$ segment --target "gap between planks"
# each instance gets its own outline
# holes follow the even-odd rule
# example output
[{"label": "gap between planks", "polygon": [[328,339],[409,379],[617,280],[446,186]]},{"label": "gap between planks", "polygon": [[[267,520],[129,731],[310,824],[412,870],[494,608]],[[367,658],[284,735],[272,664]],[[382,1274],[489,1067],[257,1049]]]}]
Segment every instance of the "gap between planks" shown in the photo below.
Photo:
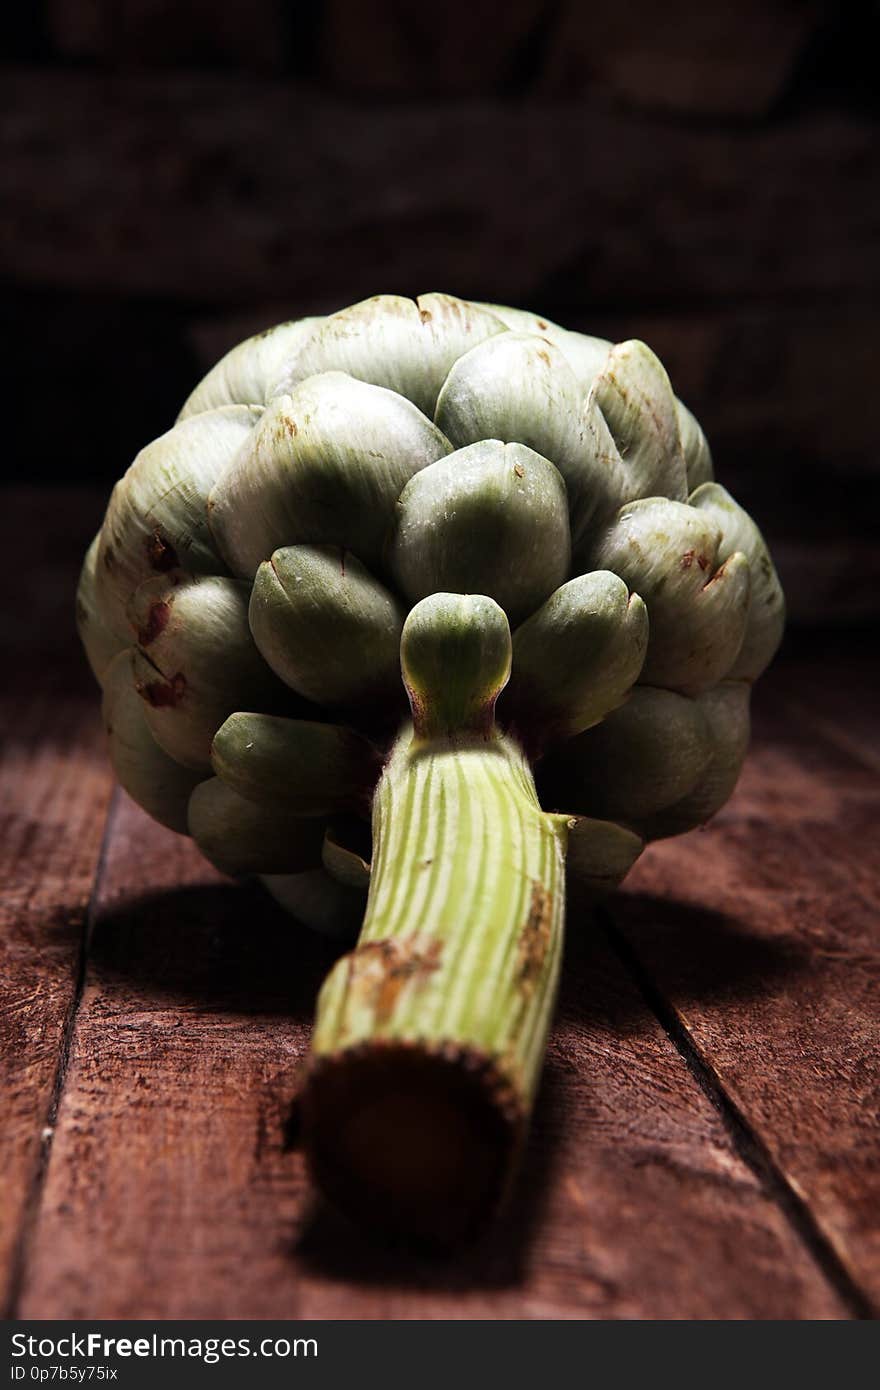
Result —
[{"label": "gap between planks", "polygon": [[823,1274],[856,1319],[873,1320],[879,1313],[854,1280],[821,1229],[808,1205],[798,1193],[732,1097],[727,1093],[719,1076],[702,1054],[682,1019],[616,926],[607,908],[599,908],[596,914],[611,948],[699,1086],[718,1113],[736,1152],[753,1173],[765,1192],[780,1208]]},{"label": "gap between planks", "polygon": [[37,1226],[43,1192],[50,1162],[56,1121],[67,1077],[75,1031],[87,975],[90,942],[115,819],[118,811],[120,788],[114,785],[107,811],[94,875],[81,933],[74,990],[62,1031],[56,1073],[43,1126],[39,1160],[24,1204],[18,1240],[12,1257],[8,1289],[7,1305],[2,1311],[2,1317],[16,1320],[26,1272],[31,1241]]}]

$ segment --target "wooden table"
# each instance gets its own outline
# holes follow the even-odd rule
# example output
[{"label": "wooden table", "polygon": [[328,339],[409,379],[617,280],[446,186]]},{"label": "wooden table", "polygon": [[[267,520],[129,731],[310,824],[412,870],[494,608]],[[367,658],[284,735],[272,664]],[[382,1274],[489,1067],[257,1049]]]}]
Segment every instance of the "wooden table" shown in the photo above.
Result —
[{"label": "wooden table", "polygon": [[708,829],[649,849],[619,896],[595,919],[572,913],[562,996],[522,1179],[514,1202],[493,1234],[467,1253],[440,1263],[372,1245],[315,1202],[288,1121],[317,987],[334,951],[283,916],[257,888],[223,881],[185,840],[155,825],[114,788],[98,720],[98,698],[72,636],[72,591],[80,558],[104,499],[74,491],[8,493],[4,499],[3,728],[0,954],[3,984],[0,1274],[9,1311],[16,1317],[848,1318],[869,1316],[880,1300],[880,1063],[876,741],[872,714],[879,662],[857,633],[794,635],[757,694],[753,749],[734,800]]}]

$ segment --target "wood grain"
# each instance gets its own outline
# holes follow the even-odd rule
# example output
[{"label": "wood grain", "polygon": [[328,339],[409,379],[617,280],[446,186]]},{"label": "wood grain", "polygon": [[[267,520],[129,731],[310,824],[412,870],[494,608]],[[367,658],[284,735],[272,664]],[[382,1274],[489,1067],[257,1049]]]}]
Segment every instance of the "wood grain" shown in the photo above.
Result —
[{"label": "wood grain", "polygon": [[112,777],[103,750],[95,687],[80,661],[72,620],[72,554],[89,543],[93,498],[57,493],[51,508],[35,494],[2,493],[8,586],[0,635],[6,660],[0,698],[0,907],[0,1087],[3,1121],[0,1131],[0,1170],[4,1175],[0,1207],[0,1305],[6,1307],[20,1275],[20,1257],[52,1125],[57,1092],[62,1080],[70,1024],[76,1003],[85,917],[98,859]]},{"label": "wood grain", "polygon": [[499,1230],[480,1248],[441,1265],[370,1245],[313,1202],[299,1155],[285,1150],[285,1123],[307,1037],[315,989],[332,958],[331,948],[284,918],[254,890],[223,883],[185,841],[155,826],[124,800],[115,819],[96,911],[96,927],[52,1153],[20,1305],[23,1317],[414,1317],[847,1316],[847,1311],[774,1201],[737,1154],[721,1119],[589,920],[573,924],[566,987],[523,1181]]},{"label": "wood grain", "polygon": [[[734,800],[705,832],[655,846],[644,856],[612,910],[613,920],[654,988],[670,1003],[690,1043],[854,1283],[880,1307],[880,965],[877,825],[880,796],[876,774],[855,743],[841,744],[819,725],[775,698],[773,674],[759,704],[754,749]],[[840,709],[833,714],[846,738],[847,721]]]}]

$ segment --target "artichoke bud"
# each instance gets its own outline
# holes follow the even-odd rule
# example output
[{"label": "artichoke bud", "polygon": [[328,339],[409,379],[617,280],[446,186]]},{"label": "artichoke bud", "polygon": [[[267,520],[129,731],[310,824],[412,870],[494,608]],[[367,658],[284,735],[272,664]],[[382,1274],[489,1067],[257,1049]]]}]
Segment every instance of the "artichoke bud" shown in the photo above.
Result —
[{"label": "artichoke bud", "polygon": [[712,758],[712,739],[704,713],[697,701],[668,690],[636,685],[629,700],[594,728],[574,738],[548,755],[538,771],[543,803],[595,818],[615,820],[637,830],[641,822],[679,801],[693,790]]},{"label": "artichoke bud", "polygon": [[417,301],[394,295],[378,295],[330,316],[301,349],[280,387],[284,390],[314,374],[338,369],[361,381],[390,389],[411,401],[429,418],[433,418],[437,397],[450,368],[463,355],[485,339],[504,330],[504,325],[488,310],[444,294],[421,295]]},{"label": "artichoke bud", "polygon": [[115,656],[127,646],[128,642],[117,636],[105,621],[97,599],[96,584],[96,567],[100,538],[100,531],[88,548],[81,571],[76,595],[75,614],[77,632],[85,650],[92,671],[99,683],[103,684],[105,672]]},{"label": "artichoke bud", "polygon": [[676,400],[676,408],[681,441],[685,462],[687,481],[687,488],[689,493],[704,483],[712,481],[714,475],[710,448],[702,428],[694,416],[680,400]]},{"label": "artichoke bud", "polygon": [[722,535],[717,557],[723,561],[736,552],[744,553],[749,563],[751,582],[744,639],[735,663],[728,673],[730,679],[755,680],[769,664],[781,641],[785,617],[785,603],[781,586],[767,547],[757,525],[721,485],[709,482],[697,488],[690,498],[690,505],[705,515],[719,528]]},{"label": "artichoke bud", "polygon": [[640,673],[648,643],[647,608],[637,594],[630,595],[624,582],[611,572],[598,570],[572,579],[555,591],[539,610],[517,629],[513,636],[513,674],[503,702],[504,717],[535,751],[557,738],[573,736],[594,725],[625,700]]},{"label": "artichoke bud", "polygon": [[565,580],[570,560],[570,537],[565,485],[554,464],[525,446],[488,439],[459,450],[417,473],[404,488],[398,504],[397,524],[390,551],[391,567],[400,588],[412,603],[436,592],[486,594],[504,608],[512,624],[522,620]]},{"label": "artichoke bud", "polygon": [[583,393],[561,349],[539,337],[510,332],[491,338],[471,350],[453,366],[439,395],[434,421],[456,448],[490,439],[525,445],[554,463],[566,482],[573,538],[577,538],[584,530],[597,500],[587,472],[582,414]]},{"label": "artichoke bud", "polygon": [[696,702],[704,718],[710,743],[711,757],[690,792],[680,800],[640,821],[639,829],[646,838],[653,839],[679,834],[705,823],[723,806],[733,792],[747,752],[750,730],[749,706],[751,687],[747,680],[724,681],[711,690],[697,697]]},{"label": "artichoke bud", "polygon": [[644,839],[615,822],[575,816],[568,821],[567,871],[570,884],[577,886],[590,900],[601,898],[615,889],[624,879],[644,848]]},{"label": "artichoke bud", "polygon": [[666,498],[654,497],[626,504],[593,549],[593,562],[618,574],[632,591],[639,592],[647,606],[651,631],[641,680],[692,695],[709,688],[730,673],[741,647],[746,627],[750,586],[749,563],[743,554],[735,551],[719,566],[720,532],[711,520],[693,507]]},{"label": "artichoke bud", "polygon": [[193,792],[188,805],[188,830],[204,856],[219,870],[232,876],[269,873],[295,873],[320,866],[325,824],[324,819],[297,817],[283,807],[269,802],[259,803],[242,796],[217,776],[200,783]]},{"label": "artichoke bud", "polygon": [[[687,496],[686,468],[679,431],[677,405],[665,369],[652,351],[636,339],[616,345],[609,354],[605,366],[593,384],[586,406],[587,437],[591,444],[594,475],[605,492],[599,503],[605,513],[638,498],[663,496],[684,502]],[[613,441],[613,453],[608,442]]]},{"label": "artichoke bud", "polygon": [[223,574],[228,571],[209,532],[205,501],[212,486],[250,434],[261,412],[246,406],[231,406],[181,422],[140,452],[121,481],[114,487],[102,528],[96,567],[97,598],[106,623],[127,641],[126,605],[135,588],[147,579],[180,567],[190,573]]},{"label": "artichoke bud", "polygon": [[369,564],[379,559],[400,491],[415,472],[450,452],[450,444],[437,428],[408,400],[383,387],[367,384],[334,370],[312,377],[270,404],[249,441],[212,490],[208,503],[211,529],[232,571],[252,580],[260,563],[282,546],[299,543],[339,545],[352,550]]},{"label": "artichoke bud", "polygon": [[257,571],[249,606],[249,621],[254,640],[265,661],[285,683],[311,701],[330,706],[360,707],[365,716],[370,704],[394,703],[400,688],[399,646],[404,614],[398,601],[351,553],[335,547],[293,546],[277,550]]},{"label": "artichoke bud", "polygon": [[504,612],[490,597],[437,592],[413,607],[405,622],[401,642],[401,667],[411,706],[416,739],[430,739],[461,734],[488,737],[493,730],[495,702],[509,679],[511,666],[511,642],[509,625]]},{"label": "artichoke bud", "polygon": [[131,649],[125,649],[114,658],[105,671],[102,705],[102,718],[108,738],[110,753],[119,782],[128,794],[153,818],[174,831],[187,833],[187,807],[191,793],[203,774],[182,765],[167,754],[154,739],[147,722],[144,705],[134,686]]},{"label": "artichoke bud", "polygon": [[380,771],[381,759],[371,743],[353,731],[341,726],[240,711],[232,714],[217,732],[211,750],[211,762],[216,774],[243,797],[270,805],[275,803],[300,816],[325,816],[338,811],[356,811],[368,816],[372,790]]},{"label": "artichoke bud", "polygon": [[315,318],[305,318],[297,321],[283,323],[251,337],[231,349],[202,380],[188,398],[178,416],[179,421],[203,412],[234,404],[249,404],[264,405],[278,392],[276,384],[305,341],[322,320]]},{"label": "artichoke bud", "polygon": [[265,664],[253,641],[247,619],[249,586],[220,576],[188,576],[178,571],[149,580],[137,588],[129,606],[129,619],[139,641],[134,656],[135,686],[145,705],[147,722],[156,739],[169,754],[189,767],[210,771],[210,748],[214,733],[232,711],[243,707],[271,709],[289,708],[294,699]]}]

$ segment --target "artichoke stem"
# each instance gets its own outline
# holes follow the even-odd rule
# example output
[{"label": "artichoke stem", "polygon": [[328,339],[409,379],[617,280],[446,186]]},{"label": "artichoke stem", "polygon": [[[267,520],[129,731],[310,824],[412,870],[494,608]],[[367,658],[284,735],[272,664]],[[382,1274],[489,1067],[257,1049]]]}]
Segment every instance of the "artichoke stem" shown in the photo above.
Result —
[{"label": "artichoke stem", "polygon": [[542,812],[528,765],[518,745],[493,729],[428,735],[408,727],[401,732],[375,791],[373,812],[374,857],[368,905],[357,948],[337,962],[320,993],[309,1068],[302,1099],[305,1146],[313,1176],[327,1197],[354,1218],[432,1244],[449,1244],[473,1234],[497,1208],[511,1184],[535,1094],[557,987],[563,933],[566,818]]}]

